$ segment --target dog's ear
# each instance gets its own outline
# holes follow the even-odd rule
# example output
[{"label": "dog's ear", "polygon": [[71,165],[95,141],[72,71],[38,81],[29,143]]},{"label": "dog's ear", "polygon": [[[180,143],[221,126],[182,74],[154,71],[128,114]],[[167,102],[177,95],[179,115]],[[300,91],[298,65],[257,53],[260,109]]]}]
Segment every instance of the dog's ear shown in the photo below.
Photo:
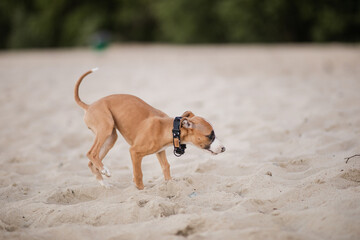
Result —
[{"label": "dog's ear", "polygon": [[195,116],[191,111],[187,111],[183,113],[181,117],[185,117],[190,118],[194,116]]},{"label": "dog's ear", "polygon": [[191,122],[188,118],[183,118],[183,120],[181,122],[181,126],[184,128],[189,129],[193,128],[194,124],[195,123]]}]

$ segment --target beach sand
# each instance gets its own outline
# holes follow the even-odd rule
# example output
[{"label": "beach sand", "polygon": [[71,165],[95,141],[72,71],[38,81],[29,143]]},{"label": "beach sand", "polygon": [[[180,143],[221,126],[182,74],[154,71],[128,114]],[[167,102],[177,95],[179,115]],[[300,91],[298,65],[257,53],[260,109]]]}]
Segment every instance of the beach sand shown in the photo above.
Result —
[{"label": "beach sand", "polygon": [[[37,50],[0,53],[0,239],[110,239],[360,239],[360,157],[354,157],[346,164],[344,158],[360,153],[360,47],[337,45],[294,45],[194,46],[123,45],[111,47],[102,53],[86,49]],[[185,155],[177,159],[172,153],[172,148],[166,149],[173,180],[165,182],[156,155],[143,158],[144,190],[138,191],[132,181],[132,167],[127,142],[120,136],[104,161],[113,176],[105,180],[113,186],[109,190],[101,187],[88,169],[86,153],[92,145],[93,135],[83,122],[83,111],[73,100],[73,87],[80,75],[95,66],[101,69],[85,79],[80,88],[80,96],[87,104],[112,93],[134,94],[172,117],[181,115],[187,109],[211,122],[217,136],[228,149],[225,153],[214,156],[189,145]]]}]

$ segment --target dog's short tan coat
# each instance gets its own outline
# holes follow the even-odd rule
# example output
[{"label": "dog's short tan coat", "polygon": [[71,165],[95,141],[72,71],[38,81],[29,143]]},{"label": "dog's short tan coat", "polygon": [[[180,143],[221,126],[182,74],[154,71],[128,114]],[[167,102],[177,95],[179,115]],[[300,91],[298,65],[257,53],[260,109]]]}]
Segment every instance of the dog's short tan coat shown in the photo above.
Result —
[{"label": "dog's short tan coat", "polygon": [[[96,68],[85,73],[80,77],[75,86],[74,93],[75,100],[79,106],[85,110],[84,120],[89,129],[91,129],[95,135],[95,139],[93,144],[86,156],[90,159],[88,165],[92,172],[96,177],[100,184],[104,185],[102,174],[110,177],[110,171],[103,165],[102,160],[113,146],[117,139],[116,128],[130,145],[130,151],[133,167],[133,179],[138,189],[144,189],[143,176],[141,168],[142,158],[147,155],[155,153],[161,165],[165,180],[171,180],[170,167],[166,157],[165,148],[172,145],[173,140],[172,135],[173,119],[161,111],[152,107],[139,98],[135,96],[124,94],[111,95],[103,98],[89,105],[81,101],[78,94],[80,84],[84,77],[96,70]],[[216,139],[209,138],[213,130],[212,126],[204,119],[194,115],[191,111],[187,111],[182,115],[181,126],[181,134],[180,138],[182,143],[191,143],[200,148],[205,149],[215,154],[225,151],[224,146]]]}]

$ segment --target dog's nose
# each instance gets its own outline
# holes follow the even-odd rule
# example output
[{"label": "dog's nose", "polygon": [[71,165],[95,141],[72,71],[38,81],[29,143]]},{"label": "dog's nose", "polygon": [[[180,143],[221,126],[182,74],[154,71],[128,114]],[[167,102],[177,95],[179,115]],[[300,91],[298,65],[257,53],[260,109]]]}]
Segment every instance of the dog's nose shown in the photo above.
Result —
[{"label": "dog's nose", "polygon": [[224,147],[222,147],[221,150],[221,152],[225,152],[226,148]]}]

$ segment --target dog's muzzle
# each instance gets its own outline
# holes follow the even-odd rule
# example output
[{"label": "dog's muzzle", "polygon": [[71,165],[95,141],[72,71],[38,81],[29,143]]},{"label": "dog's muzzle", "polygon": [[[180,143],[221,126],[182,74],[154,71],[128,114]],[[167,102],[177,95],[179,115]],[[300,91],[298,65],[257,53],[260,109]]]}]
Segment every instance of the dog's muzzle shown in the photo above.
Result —
[{"label": "dog's muzzle", "polygon": [[222,143],[216,138],[215,139],[210,146],[209,149],[206,150],[210,151],[212,154],[216,154],[215,155],[220,153],[225,152],[226,149]]}]

